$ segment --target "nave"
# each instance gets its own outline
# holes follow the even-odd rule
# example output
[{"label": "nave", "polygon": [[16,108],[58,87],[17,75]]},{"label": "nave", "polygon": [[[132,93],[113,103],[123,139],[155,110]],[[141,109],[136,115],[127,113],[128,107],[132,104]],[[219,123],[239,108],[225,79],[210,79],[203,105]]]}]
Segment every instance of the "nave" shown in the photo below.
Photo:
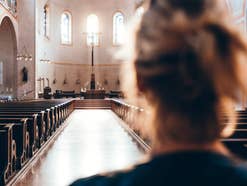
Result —
[{"label": "nave", "polygon": [[46,150],[33,162],[32,168],[14,185],[19,186],[29,185],[30,186],[38,186],[67,185],[78,178],[85,177],[95,174],[125,168],[138,162],[144,153],[140,150],[132,139],[122,126],[123,121],[116,116],[111,110],[89,109],[87,110],[74,110],[65,122],[65,128]]}]

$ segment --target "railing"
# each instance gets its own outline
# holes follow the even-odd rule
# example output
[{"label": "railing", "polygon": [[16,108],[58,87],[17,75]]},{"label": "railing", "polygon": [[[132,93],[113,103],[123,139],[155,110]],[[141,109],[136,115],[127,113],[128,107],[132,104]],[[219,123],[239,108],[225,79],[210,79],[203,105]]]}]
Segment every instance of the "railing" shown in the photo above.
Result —
[{"label": "railing", "polygon": [[148,124],[148,120],[147,119],[149,116],[148,112],[147,112],[142,108],[129,104],[124,101],[123,101],[116,99],[111,99],[111,105],[112,111],[116,113],[128,126],[139,138],[143,140],[144,144],[145,145],[147,150],[150,150],[150,140],[148,136],[148,132],[146,129],[148,128],[144,125]]},{"label": "railing", "polygon": [[0,4],[2,4],[12,15],[16,16],[17,12],[17,0],[0,0]]}]

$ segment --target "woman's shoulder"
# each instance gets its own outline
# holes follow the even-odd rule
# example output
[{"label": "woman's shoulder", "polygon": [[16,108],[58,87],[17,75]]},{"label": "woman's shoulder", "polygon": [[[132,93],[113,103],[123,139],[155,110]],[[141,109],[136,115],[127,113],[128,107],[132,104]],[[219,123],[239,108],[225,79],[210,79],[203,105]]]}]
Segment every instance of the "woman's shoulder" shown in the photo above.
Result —
[{"label": "woman's shoulder", "polygon": [[137,165],[130,169],[122,171],[118,171],[100,175],[96,175],[88,178],[80,179],[74,182],[71,186],[133,186],[162,185],[166,182],[166,185],[198,185],[199,182],[202,185],[223,184],[227,186],[237,185],[240,186],[247,186],[247,164],[241,163],[241,166],[239,166],[232,161],[231,159],[224,156],[212,153],[177,153],[179,154],[174,154],[156,157],[145,163]]},{"label": "woman's shoulder", "polygon": [[[70,185],[73,186],[107,186],[126,185],[139,185],[142,183],[137,183],[138,180],[142,180],[141,177],[145,177],[146,173],[150,172],[150,163],[145,163],[137,165],[136,166],[129,169],[118,171],[111,172],[104,174],[100,174],[85,178],[79,179]],[[142,184],[144,186],[146,185],[144,183],[144,185]]]}]

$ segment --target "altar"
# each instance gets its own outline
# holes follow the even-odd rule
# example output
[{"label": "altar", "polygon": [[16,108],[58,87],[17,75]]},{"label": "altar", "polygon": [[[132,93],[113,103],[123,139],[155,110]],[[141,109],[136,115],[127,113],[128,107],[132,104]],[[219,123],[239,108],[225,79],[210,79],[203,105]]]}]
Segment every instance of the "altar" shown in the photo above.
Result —
[{"label": "altar", "polygon": [[105,95],[105,90],[87,90],[84,94],[84,99],[104,99],[106,94]]}]

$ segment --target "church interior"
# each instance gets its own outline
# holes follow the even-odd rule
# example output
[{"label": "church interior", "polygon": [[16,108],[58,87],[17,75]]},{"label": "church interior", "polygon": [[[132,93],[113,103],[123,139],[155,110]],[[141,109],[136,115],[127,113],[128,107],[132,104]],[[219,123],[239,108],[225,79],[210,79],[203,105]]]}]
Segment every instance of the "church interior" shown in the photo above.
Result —
[{"label": "church interior", "polygon": [[[68,185],[78,178],[91,176],[96,174],[125,168],[137,163],[152,149],[145,127],[149,114],[141,100],[136,101],[126,96],[130,88],[124,86],[130,70],[126,65],[130,59],[128,53],[132,46],[127,44],[131,41],[131,31],[148,7],[148,0],[110,0],[104,1],[90,0],[0,0],[0,185],[26,186],[35,186]],[[247,0],[223,0],[222,4],[233,18],[232,23],[244,36],[247,32]],[[247,131],[243,128],[231,136],[222,140],[226,145],[241,156],[247,158]],[[241,101],[233,107],[239,115],[238,121],[243,126],[247,124],[247,96],[240,92]]]}]

